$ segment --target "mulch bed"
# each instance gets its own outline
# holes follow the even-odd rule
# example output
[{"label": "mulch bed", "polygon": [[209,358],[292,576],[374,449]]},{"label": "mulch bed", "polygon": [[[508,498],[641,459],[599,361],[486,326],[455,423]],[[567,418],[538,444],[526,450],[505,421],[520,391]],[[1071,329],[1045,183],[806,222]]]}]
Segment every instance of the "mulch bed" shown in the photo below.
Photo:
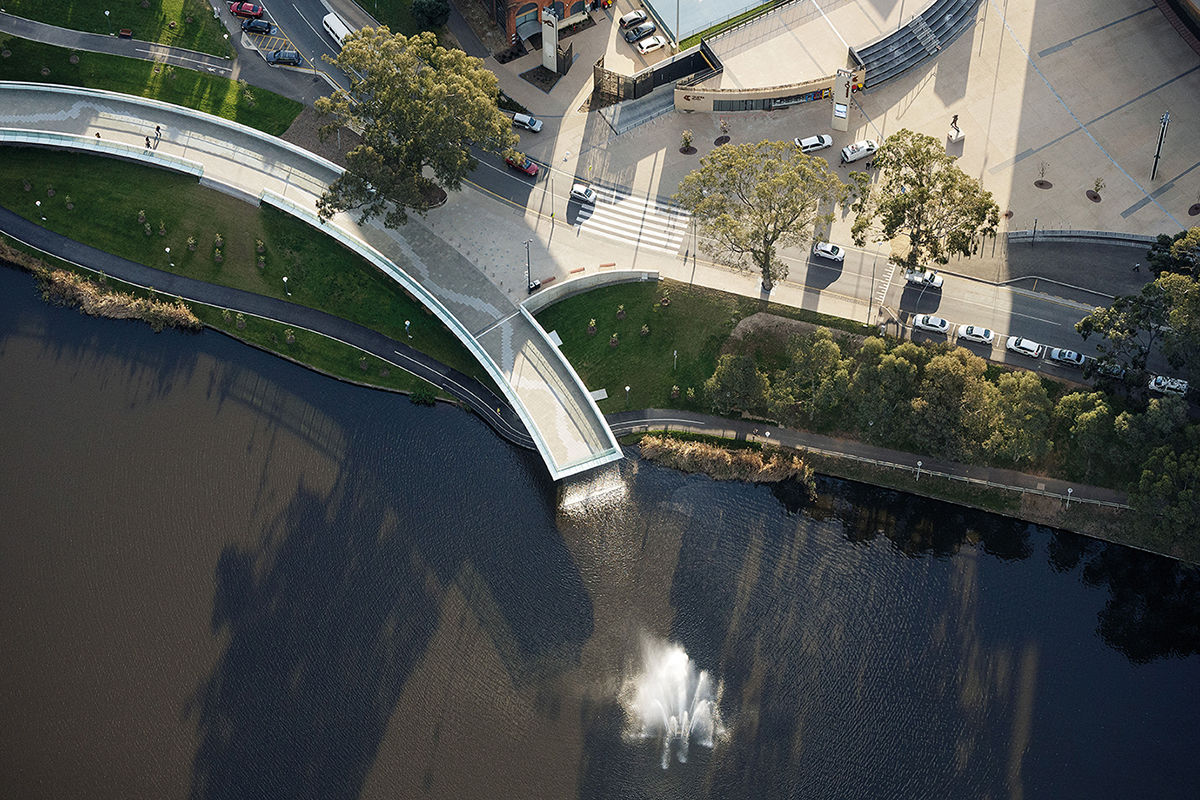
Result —
[{"label": "mulch bed", "polygon": [[562,76],[547,69],[544,66],[540,65],[519,75],[520,77],[548,94],[551,91]]}]

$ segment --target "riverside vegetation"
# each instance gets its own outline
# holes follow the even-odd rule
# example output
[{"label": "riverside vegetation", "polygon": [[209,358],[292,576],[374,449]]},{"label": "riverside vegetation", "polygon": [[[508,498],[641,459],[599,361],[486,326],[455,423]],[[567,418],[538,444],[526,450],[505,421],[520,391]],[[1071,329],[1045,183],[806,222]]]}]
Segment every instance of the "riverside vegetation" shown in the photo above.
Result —
[{"label": "riverside vegetation", "polygon": [[733,449],[702,441],[688,440],[673,436],[646,435],[640,438],[640,450],[643,457],[681,471],[703,473],[718,480],[758,482],[778,482],[786,480],[795,480],[807,487],[811,494],[813,488],[812,469],[797,455],[776,449],[742,448]]}]

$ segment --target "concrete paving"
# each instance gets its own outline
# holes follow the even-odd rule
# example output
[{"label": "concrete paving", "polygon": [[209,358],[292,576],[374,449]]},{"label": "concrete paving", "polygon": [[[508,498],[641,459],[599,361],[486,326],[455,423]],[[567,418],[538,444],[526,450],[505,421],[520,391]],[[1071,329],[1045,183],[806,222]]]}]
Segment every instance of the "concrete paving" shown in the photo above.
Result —
[{"label": "concrete paving", "polygon": [[[401,231],[390,231],[377,224],[358,225],[350,215],[340,213],[326,223],[343,241],[367,255],[383,254],[378,263],[418,296],[427,293],[447,311],[438,316],[473,348],[522,417],[555,480],[621,457],[620,449],[588,393],[558,352],[501,288],[486,280],[470,261],[446,245],[430,228],[414,224]],[[336,165],[252,129],[168,104],[120,95],[40,85],[0,83],[0,134],[6,141],[29,141],[78,150],[96,150],[111,154],[123,148],[124,157],[174,168],[199,164],[203,169],[202,182],[252,201],[268,194],[283,208],[313,219],[317,197],[341,172]],[[155,125],[162,125],[162,139],[155,138]],[[52,132],[57,137],[47,141],[42,132]]]}]

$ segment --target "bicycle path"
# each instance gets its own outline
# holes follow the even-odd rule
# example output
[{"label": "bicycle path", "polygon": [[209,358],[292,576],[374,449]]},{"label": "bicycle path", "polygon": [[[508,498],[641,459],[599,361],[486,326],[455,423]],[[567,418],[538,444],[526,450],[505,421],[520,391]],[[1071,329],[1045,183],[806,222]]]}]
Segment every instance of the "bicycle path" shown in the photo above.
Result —
[{"label": "bicycle path", "polygon": [[64,260],[142,287],[152,287],[159,293],[245,313],[316,332],[349,344],[422,378],[465,403],[503,438],[526,449],[537,449],[514,410],[479,381],[444,365],[407,344],[341,318],[318,310],[246,291],[212,284],[149,267],[92,247],[41,227],[5,208],[0,207],[0,231],[19,241]]},{"label": "bicycle path", "polygon": [[1071,501],[1128,506],[1128,494],[1117,490],[1086,485],[1007,469],[970,465],[876,446],[861,442],[794,430],[754,421],[734,420],[707,414],[671,409],[643,409],[610,414],[607,419],[616,434],[662,429],[681,430],[764,444],[775,443],[782,446],[808,450],[823,454],[855,459],[921,474],[940,475],[1022,491],[1071,499]]}]

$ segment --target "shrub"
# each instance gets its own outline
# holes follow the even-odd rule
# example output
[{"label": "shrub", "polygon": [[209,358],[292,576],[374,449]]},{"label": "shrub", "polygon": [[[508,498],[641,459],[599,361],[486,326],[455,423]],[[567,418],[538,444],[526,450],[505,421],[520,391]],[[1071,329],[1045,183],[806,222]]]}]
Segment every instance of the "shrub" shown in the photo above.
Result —
[{"label": "shrub", "polygon": [[449,12],[449,6],[446,0],[414,0],[411,7],[411,14],[423,31],[434,31],[445,25],[448,20]]}]

